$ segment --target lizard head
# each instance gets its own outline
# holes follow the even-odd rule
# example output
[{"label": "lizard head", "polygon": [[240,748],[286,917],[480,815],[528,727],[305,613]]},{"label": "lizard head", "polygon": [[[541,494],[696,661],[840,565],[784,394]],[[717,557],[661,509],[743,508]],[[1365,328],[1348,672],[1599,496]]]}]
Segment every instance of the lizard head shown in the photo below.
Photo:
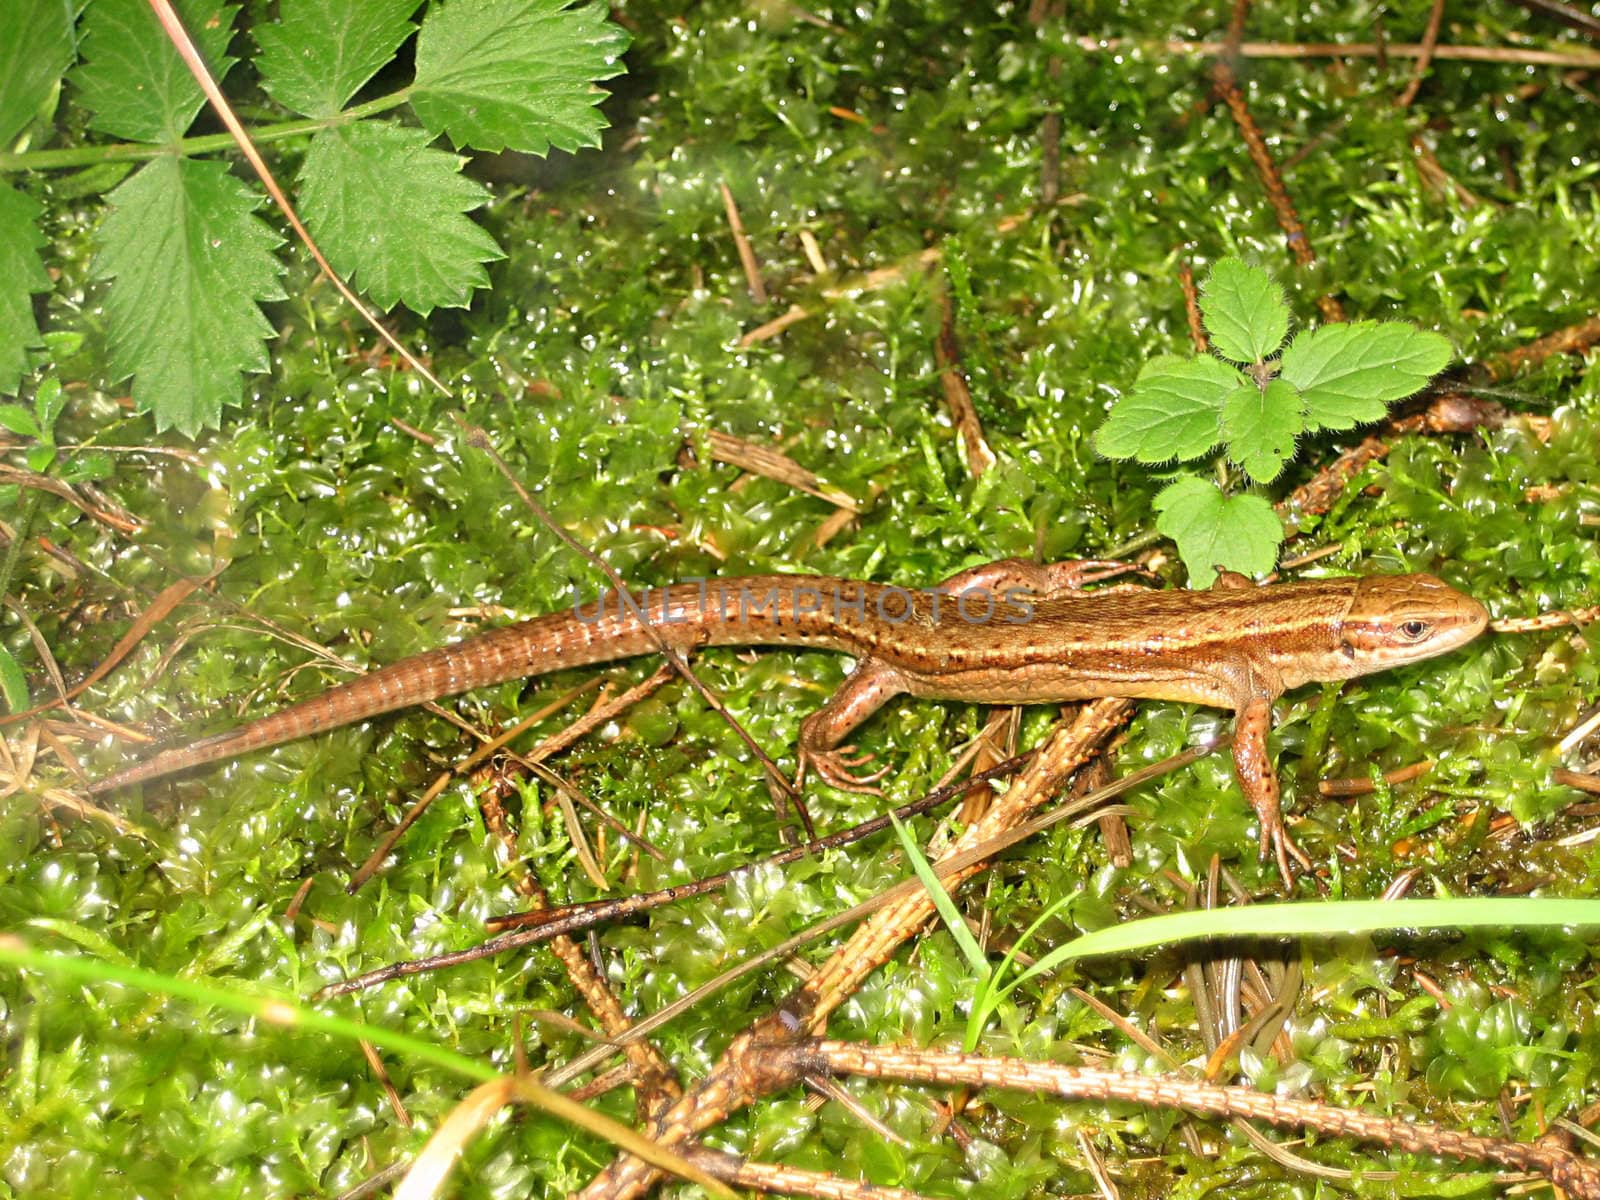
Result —
[{"label": "lizard head", "polygon": [[1348,675],[1353,677],[1440,655],[1471,641],[1487,627],[1489,615],[1481,603],[1428,574],[1373,576],[1358,580],[1350,607],[1339,626],[1341,649],[1348,662]]}]

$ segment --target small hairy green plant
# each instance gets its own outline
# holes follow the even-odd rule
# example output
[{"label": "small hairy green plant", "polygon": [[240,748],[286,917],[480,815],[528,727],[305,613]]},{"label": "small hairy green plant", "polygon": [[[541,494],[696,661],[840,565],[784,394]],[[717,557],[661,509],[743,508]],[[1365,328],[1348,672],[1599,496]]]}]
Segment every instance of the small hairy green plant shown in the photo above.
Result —
[{"label": "small hairy green plant", "polygon": [[[284,297],[280,233],[256,214],[262,196],[230,168],[231,138],[185,136],[203,106],[203,94],[144,0],[93,0],[84,7],[53,0],[7,0],[0,8],[0,148],[0,213],[0,395],[17,392],[41,342],[31,297],[52,287],[42,259],[41,204],[29,192],[45,169],[90,168],[70,182],[78,194],[110,188],[94,237],[94,275],[103,281],[113,375],[132,378],[135,407],[188,434],[218,423],[223,405],[239,403],[243,373],[266,371],[273,327],[259,306]],[[302,148],[297,205],[336,270],[384,309],[400,304],[422,315],[439,306],[463,306],[487,280],[484,263],[504,256],[491,236],[465,215],[488,200],[486,188],[461,174],[463,158],[433,144],[445,137],[457,149],[543,153],[595,145],[604,123],[595,82],[618,74],[627,35],[605,19],[604,5],[569,7],[568,0],[432,0],[414,22],[419,0],[280,0],[275,21],[249,26],[252,110],[258,145],[289,140]],[[182,0],[178,13],[219,81],[243,61],[238,5],[218,0]],[[350,102],[414,37],[413,74],[405,86],[352,107]],[[121,140],[71,144],[73,129]]]},{"label": "small hairy green plant", "polygon": [[1220,567],[1258,575],[1273,568],[1284,530],[1268,499],[1247,487],[1268,484],[1281,475],[1302,434],[1347,429],[1383,418],[1389,405],[1419,391],[1453,356],[1447,339],[1403,322],[1359,321],[1304,330],[1287,341],[1290,313],[1279,289],[1265,272],[1233,257],[1218,262],[1201,288],[1200,308],[1214,354],[1156,356],[1144,365],[1131,392],[1117,403],[1095,437],[1096,448],[1107,457],[1156,464],[1201,459],[1224,447],[1217,475],[1234,483],[1230,488],[1197,474],[1180,473],[1154,498],[1158,530],[1175,541],[1194,585],[1207,587]]}]

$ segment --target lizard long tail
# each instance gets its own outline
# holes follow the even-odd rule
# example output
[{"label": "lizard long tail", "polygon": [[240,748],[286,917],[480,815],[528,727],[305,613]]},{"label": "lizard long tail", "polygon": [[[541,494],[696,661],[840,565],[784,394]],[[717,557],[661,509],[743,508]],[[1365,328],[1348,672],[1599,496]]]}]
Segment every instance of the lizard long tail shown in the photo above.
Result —
[{"label": "lizard long tail", "polygon": [[101,794],[164,775],[307,736],[431,700],[514,679],[654,652],[664,644],[682,652],[704,645],[794,643],[856,650],[861,641],[837,615],[822,605],[810,607],[798,600],[800,586],[812,583],[840,588],[842,582],[798,576],[773,576],[739,579],[739,600],[771,601],[770,608],[733,602],[695,583],[650,591],[644,598],[649,624],[640,619],[638,606],[620,602],[609,592],[590,615],[572,609],[488,631],[468,639],[391,664],[226,733],[171,748],[89,785],[90,794]]}]

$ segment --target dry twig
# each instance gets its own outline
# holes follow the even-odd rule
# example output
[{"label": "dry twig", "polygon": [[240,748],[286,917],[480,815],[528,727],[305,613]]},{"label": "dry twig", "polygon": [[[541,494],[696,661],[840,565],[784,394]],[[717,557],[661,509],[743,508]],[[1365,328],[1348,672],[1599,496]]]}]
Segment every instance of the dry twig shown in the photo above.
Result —
[{"label": "dry twig", "polygon": [[1600,1200],[1600,1168],[1554,1142],[1528,1143],[1465,1133],[1420,1121],[1393,1118],[1235,1086],[1222,1086],[1178,1078],[1142,1075],[1018,1059],[978,1057],[959,1053],[821,1040],[751,1048],[748,1071],[770,1083],[776,1078],[824,1071],[873,1078],[997,1087],[1058,1095],[1062,1098],[1123,1101],[1214,1117],[1241,1117],[1291,1129],[1310,1129],[1327,1136],[1347,1137],[1410,1153],[1488,1163],[1542,1176],[1575,1200]]},{"label": "dry twig", "polygon": [[744,230],[737,205],[732,193],[726,182],[718,182],[731,234],[745,275],[750,296],[755,303],[765,305],[768,297],[760,272],[759,265],[752,246]]},{"label": "dry twig", "polygon": [[956,428],[964,444],[968,474],[974,479],[981,478],[998,460],[988,445],[961,364],[960,350],[955,331],[953,306],[946,291],[941,296],[941,325],[935,344],[935,360],[939,370],[939,379]]}]

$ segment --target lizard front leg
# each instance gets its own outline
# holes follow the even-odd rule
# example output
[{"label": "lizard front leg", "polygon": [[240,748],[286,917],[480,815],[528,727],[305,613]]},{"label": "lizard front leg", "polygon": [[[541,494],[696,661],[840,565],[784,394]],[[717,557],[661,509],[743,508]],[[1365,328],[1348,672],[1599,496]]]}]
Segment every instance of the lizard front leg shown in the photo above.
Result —
[{"label": "lizard front leg", "polygon": [[1271,846],[1286,888],[1292,891],[1294,877],[1289,862],[1291,855],[1303,868],[1310,869],[1311,861],[1290,836],[1284,825],[1281,812],[1279,782],[1268,754],[1266,738],[1271,726],[1271,694],[1258,693],[1247,697],[1237,708],[1233,749],[1236,772],[1242,791],[1256,813],[1260,827],[1260,856],[1265,859]]},{"label": "lizard front leg", "polygon": [[[889,767],[864,775],[853,770],[871,761],[871,754],[856,755],[851,747],[840,743],[889,699],[908,690],[907,682],[898,670],[871,658],[863,660],[823,707],[803,722],[798,741],[800,785],[809,769],[825,782],[843,790],[882,794],[874,784],[887,773]],[[986,563],[957,572],[936,586],[939,591],[948,594],[985,590],[1000,593],[1016,589],[1043,597],[1140,569],[1136,565],[1113,560],[1066,560],[1047,564],[1011,557]]]}]

